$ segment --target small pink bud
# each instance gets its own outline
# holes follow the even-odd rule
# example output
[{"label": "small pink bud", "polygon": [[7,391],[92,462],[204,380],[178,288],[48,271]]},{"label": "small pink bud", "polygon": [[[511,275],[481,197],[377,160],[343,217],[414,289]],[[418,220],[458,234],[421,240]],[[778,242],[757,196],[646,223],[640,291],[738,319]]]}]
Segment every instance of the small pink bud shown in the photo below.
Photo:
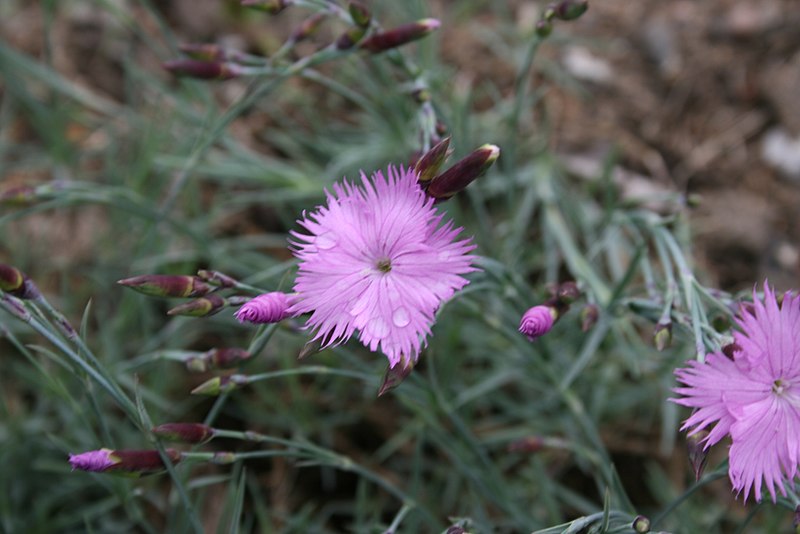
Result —
[{"label": "small pink bud", "polygon": [[72,454],[69,455],[69,461],[73,470],[79,470],[93,472],[102,472],[119,462],[118,458],[112,458],[113,450],[105,449],[90,451],[74,455]]},{"label": "small pink bud", "polygon": [[378,53],[401,46],[410,42],[423,38],[435,30],[440,26],[440,22],[436,19],[429,18],[398,26],[388,30],[371,35],[360,44],[360,48],[368,51],[372,53]]},{"label": "small pink bud", "polygon": [[[69,461],[73,469],[94,472],[107,472],[118,471],[141,474],[158,472],[166,469],[158,450],[121,450],[101,449],[74,455],[70,454]],[[166,449],[167,455],[173,463],[178,463],[181,458],[180,452],[173,449]]]},{"label": "small pink bud", "polygon": [[522,317],[519,327],[519,332],[527,336],[531,342],[538,338],[549,332],[558,316],[556,309],[549,306],[539,305],[533,307],[526,311]]},{"label": "small pink bud", "polygon": [[291,304],[289,295],[282,292],[270,292],[256,297],[247,302],[235,313],[235,317],[242,323],[247,322],[258,324],[273,323],[279,322],[290,316],[288,310]]}]

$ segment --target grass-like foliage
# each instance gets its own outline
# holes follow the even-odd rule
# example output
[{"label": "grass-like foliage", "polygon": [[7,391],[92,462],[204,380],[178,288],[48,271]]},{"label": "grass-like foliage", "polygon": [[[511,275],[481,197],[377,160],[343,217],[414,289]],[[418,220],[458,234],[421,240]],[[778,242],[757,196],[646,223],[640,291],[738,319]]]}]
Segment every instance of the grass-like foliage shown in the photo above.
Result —
[{"label": "grass-like foliage", "polygon": [[[717,445],[696,482],[678,428],[689,412],[671,401],[675,368],[732,344],[732,320],[741,297],[705,287],[693,270],[688,198],[668,191],[658,198],[626,199],[613,179],[616,160],[611,150],[586,177],[572,175],[550,142],[547,90],[585,91],[546,53],[579,35],[585,1],[565,0],[541,9],[539,21],[519,25],[505,2],[444,2],[446,13],[432,13],[427,2],[380,0],[362,5],[331,0],[259,1],[262,13],[222,1],[227,30],[258,27],[270,37],[235,52],[224,46],[182,46],[181,23],[147,2],[88,2],[100,29],[96,54],[85,61],[110,62],[114,88],[60,67],[60,37],[82,2],[41,2],[43,48],[33,52],[0,41],[0,164],[0,511],[0,530],[7,532],[541,532],[727,532],[745,528],[786,529],[797,501],[791,479],[775,505],[738,501],[730,486],[725,443]],[[411,165],[449,136],[448,145],[426,162],[431,187],[437,208],[477,245],[469,284],[440,307],[416,367],[387,369],[386,358],[356,340],[318,350],[301,315],[263,326],[236,322],[234,311],[257,294],[293,291],[297,265],[287,243],[299,220],[322,204],[335,182],[394,165]],[[470,80],[441,53],[442,36],[457,27],[471,28],[488,61],[513,67],[510,75]],[[545,311],[526,334],[517,331],[524,312],[539,304]],[[8,17],[30,17],[28,3],[12,1],[0,9]],[[172,274],[169,290],[134,277]],[[693,450],[695,464],[706,458]]]}]

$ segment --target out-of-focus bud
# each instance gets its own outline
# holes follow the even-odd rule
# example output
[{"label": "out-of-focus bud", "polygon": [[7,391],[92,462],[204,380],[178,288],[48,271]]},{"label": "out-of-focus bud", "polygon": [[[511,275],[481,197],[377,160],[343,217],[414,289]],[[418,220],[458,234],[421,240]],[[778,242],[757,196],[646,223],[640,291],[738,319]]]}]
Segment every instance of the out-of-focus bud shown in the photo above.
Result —
[{"label": "out-of-focus bud", "polygon": [[535,34],[541,38],[545,38],[549,36],[552,32],[553,28],[552,22],[547,19],[542,19],[536,22],[535,29]]},{"label": "out-of-focus bud", "polygon": [[224,288],[229,288],[237,286],[237,281],[233,278],[218,271],[206,270],[198,270],[197,276],[204,281],[216,286]]},{"label": "out-of-focus bud", "polygon": [[117,283],[149,296],[187,298],[203,296],[210,292],[212,288],[198,277],[187,275],[164,275],[152,274],[133,277],[117,281]]},{"label": "out-of-focus bud", "polygon": [[354,26],[350,28],[337,39],[335,45],[338,50],[347,50],[351,48],[364,38],[368,29],[360,26]]},{"label": "out-of-focus bud", "polygon": [[377,396],[380,397],[399,386],[411,373],[414,367],[413,363],[409,362],[404,356],[401,362],[393,367],[388,367],[381,385],[378,392]]},{"label": "out-of-focus bud", "polygon": [[540,451],[544,446],[544,441],[542,437],[538,436],[531,436],[511,442],[506,449],[511,452],[534,453]]},{"label": "out-of-focus bud", "polygon": [[562,0],[556,4],[554,8],[554,13],[556,18],[567,21],[574,20],[583,15],[588,10],[588,0]]},{"label": "out-of-focus bud", "polygon": [[167,315],[173,316],[178,315],[197,317],[205,317],[213,315],[222,310],[228,304],[225,298],[215,294],[209,294],[209,295],[199,298],[173,308],[167,311]]},{"label": "out-of-focus bud", "polygon": [[241,6],[267,12],[270,14],[277,14],[293,3],[289,0],[241,0]]},{"label": "out-of-focus bud", "polygon": [[672,337],[672,322],[668,320],[664,321],[660,321],[656,326],[653,337],[655,346],[658,351],[662,351],[671,345]]},{"label": "out-of-focus bud", "polygon": [[190,394],[197,395],[217,396],[223,393],[229,392],[249,384],[249,378],[247,375],[235,374],[230,376],[215,377],[201,384],[192,390]]},{"label": "out-of-focus bud", "polygon": [[588,304],[580,311],[581,327],[582,332],[588,332],[597,322],[599,316],[599,312],[598,307],[594,304]]},{"label": "out-of-focus bud", "polygon": [[448,199],[465,188],[473,181],[485,173],[494,163],[500,155],[500,148],[489,143],[480,147],[456,163],[441,174],[433,178],[426,191],[431,196],[440,201]]},{"label": "out-of-focus bud", "polygon": [[368,8],[359,2],[351,1],[348,5],[348,11],[354,23],[358,26],[365,28],[369,27],[372,19],[372,15]]},{"label": "out-of-focus bud", "polygon": [[360,45],[361,48],[372,53],[378,53],[398,47],[422,38],[439,28],[440,23],[437,19],[429,18],[398,26],[389,30],[374,34],[365,39]]},{"label": "out-of-focus bud", "polygon": [[727,357],[732,360],[733,360],[737,352],[741,351],[741,346],[734,342],[735,343],[730,343],[726,345],[721,348],[721,352]]},{"label": "out-of-focus bud", "polygon": [[452,152],[449,148],[451,137],[448,136],[434,146],[417,161],[414,169],[418,176],[419,182],[424,184],[432,180],[451,153]]},{"label": "out-of-focus bud", "polygon": [[554,307],[542,305],[538,305],[531,308],[524,313],[521,319],[519,327],[519,332],[526,336],[531,342],[550,331],[554,323],[558,317],[558,312]]},{"label": "out-of-focus bud", "polygon": [[210,62],[223,61],[226,59],[226,55],[224,51],[219,45],[211,43],[184,43],[179,45],[180,50],[192,59],[204,62]]},{"label": "out-of-focus bud", "polygon": [[[165,466],[158,450],[113,450],[105,449],[90,451],[75,455],[69,454],[69,461],[73,470],[80,470],[92,472],[121,472],[142,474],[159,472],[164,470]],[[166,449],[167,456],[173,464],[178,463],[181,459],[181,453],[173,449]]]},{"label": "out-of-focus bud", "polygon": [[258,324],[274,323],[279,322],[287,318],[291,315],[288,311],[291,304],[291,300],[290,295],[282,292],[272,292],[260,295],[248,301],[235,313],[235,317],[242,323],[246,322]]},{"label": "out-of-focus bud", "polygon": [[34,201],[37,197],[37,189],[31,186],[24,185],[22,186],[13,187],[0,192],[0,205],[27,205]]},{"label": "out-of-focus bud", "polygon": [[466,531],[463,527],[456,525],[452,525],[454,526],[450,526],[446,531],[445,534],[468,534],[467,529]]},{"label": "out-of-focus bud", "polygon": [[239,66],[234,64],[215,61],[200,61],[193,59],[179,59],[163,63],[163,67],[174,75],[206,80],[226,80],[240,76],[242,72]]},{"label": "out-of-focus bud", "polygon": [[321,23],[328,15],[324,12],[318,12],[308,17],[301,22],[299,26],[294,29],[290,35],[289,40],[295,43],[299,42],[307,38],[314,33]]},{"label": "out-of-focus bud", "polygon": [[707,451],[704,442],[709,434],[707,430],[700,430],[686,437],[688,457],[697,481],[703,474],[707,461]]},{"label": "out-of-focus bud", "polygon": [[650,532],[650,528],[651,524],[649,519],[643,515],[639,515],[634,518],[632,525],[632,529],[638,534],[645,534]]},{"label": "out-of-focus bud", "polygon": [[322,340],[318,339],[313,339],[305,343],[298,355],[298,360],[304,359],[307,357],[317,353],[321,351],[322,347]]},{"label": "out-of-focus bud", "polygon": [[196,423],[166,423],[152,428],[151,431],[154,435],[165,440],[182,442],[193,444],[202,444],[211,440],[214,436],[214,429],[207,425]]},{"label": "out-of-focus bud", "polygon": [[12,266],[4,264],[0,264],[0,290],[5,292],[20,299],[26,300],[39,298],[41,294],[37,286],[20,270]]},{"label": "out-of-focus bud", "polygon": [[207,357],[212,369],[225,369],[239,366],[243,362],[251,358],[251,354],[246,350],[239,348],[214,348],[206,353]]},{"label": "out-of-focus bud", "polygon": [[556,297],[564,304],[570,304],[576,300],[580,295],[580,291],[577,285],[574,281],[568,281],[559,285],[556,292]]},{"label": "out-of-focus bud", "polygon": [[233,463],[236,461],[237,457],[235,453],[228,451],[216,451],[213,455],[211,462],[218,465],[228,465]]}]

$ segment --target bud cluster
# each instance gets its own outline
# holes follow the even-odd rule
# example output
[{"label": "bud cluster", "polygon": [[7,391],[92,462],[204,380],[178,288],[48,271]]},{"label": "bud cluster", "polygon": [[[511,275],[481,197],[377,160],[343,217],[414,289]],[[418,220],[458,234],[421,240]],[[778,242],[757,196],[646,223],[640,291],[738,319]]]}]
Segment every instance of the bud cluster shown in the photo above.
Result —
[{"label": "bud cluster", "polygon": [[440,202],[447,200],[464,189],[473,181],[484,174],[494,163],[500,155],[500,149],[496,145],[486,144],[478,148],[460,160],[443,172],[438,172],[451,154],[450,145],[451,137],[446,137],[433,146],[429,151],[419,157],[414,164],[414,169],[418,177],[419,182],[429,196]]}]

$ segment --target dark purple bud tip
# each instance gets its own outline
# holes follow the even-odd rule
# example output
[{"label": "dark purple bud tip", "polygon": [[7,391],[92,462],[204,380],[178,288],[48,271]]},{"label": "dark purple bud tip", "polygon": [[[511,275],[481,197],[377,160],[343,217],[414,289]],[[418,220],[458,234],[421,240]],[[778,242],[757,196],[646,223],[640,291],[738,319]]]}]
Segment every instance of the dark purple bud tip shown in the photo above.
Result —
[{"label": "dark purple bud tip", "polygon": [[537,22],[535,26],[535,34],[541,38],[545,38],[549,36],[552,32],[553,28],[552,22],[547,19],[542,19]]},{"label": "dark purple bud tip", "polygon": [[21,290],[23,288],[26,277],[23,272],[12,266],[4,264],[0,264],[0,290],[11,293]]},{"label": "dark purple bud tip", "polygon": [[198,277],[187,275],[166,275],[150,274],[119,280],[117,283],[149,296],[186,298],[202,296],[210,292],[212,288]]},{"label": "dark purple bud tip", "polygon": [[[124,472],[141,474],[159,472],[166,469],[158,450],[121,450],[101,449],[74,455],[70,454],[69,461],[73,469],[94,472]],[[173,449],[167,449],[166,453],[172,463],[178,463],[181,458],[180,452]]]},{"label": "dark purple bud tip", "polygon": [[742,350],[740,345],[734,342],[726,345],[721,348],[722,353],[727,357],[733,361],[736,353]]},{"label": "dark purple bud tip", "polygon": [[348,12],[355,25],[365,28],[370,25],[372,16],[368,8],[359,2],[351,1],[348,5]]},{"label": "dark purple bud tip", "polygon": [[526,336],[531,341],[533,341],[549,332],[558,317],[558,312],[554,307],[543,305],[539,305],[531,308],[524,313],[521,319],[519,327],[519,332]]},{"label": "dark purple bud tip", "polygon": [[181,59],[165,62],[162,66],[174,75],[206,80],[227,80],[242,75],[238,66],[232,64],[213,61],[200,61],[192,59]]},{"label": "dark purple bud tip", "polygon": [[381,385],[378,392],[378,397],[382,396],[397,387],[410,375],[414,368],[414,364],[404,357],[396,365],[388,367]]},{"label": "dark purple bud tip", "polygon": [[451,139],[452,138],[448,136],[434,146],[416,162],[414,169],[417,174],[419,182],[426,183],[432,180],[451,153],[449,148]]},{"label": "dark purple bud tip", "polygon": [[109,449],[101,449],[73,455],[69,454],[69,461],[73,470],[79,470],[91,472],[102,472],[119,462],[119,458],[112,458],[113,451]]},{"label": "dark purple bud tip", "polygon": [[638,534],[645,534],[650,532],[650,528],[651,524],[649,519],[643,515],[639,515],[634,518],[632,525],[632,529]]},{"label": "dark purple bud tip", "polygon": [[352,48],[360,41],[361,41],[366,33],[366,28],[358,26],[355,26],[350,28],[337,39],[335,45],[337,50],[347,50]]},{"label": "dark purple bud tip", "polygon": [[371,35],[360,44],[360,48],[368,51],[372,53],[378,53],[398,47],[422,38],[439,28],[440,23],[437,19],[428,18],[402,25],[389,30]]},{"label": "dark purple bud tip", "polygon": [[703,473],[707,462],[707,450],[705,445],[705,441],[709,434],[707,430],[700,430],[688,436],[687,437],[687,451],[689,460],[695,475],[696,480],[699,480]]},{"label": "dark purple bud tip", "polygon": [[167,315],[179,315],[195,317],[205,317],[213,315],[222,310],[228,304],[225,298],[215,294],[208,295],[191,301],[168,310]]},{"label": "dark purple bud tip", "polygon": [[576,300],[580,295],[580,291],[577,285],[574,281],[569,281],[560,284],[555,292],[557,297],[563,304],[570,304]]},{"label": "dark purple bud tip", "polygon": [[251,354],[246,350],[239,348],[215,348],[206,353],[206,360],[210,363],[212,368],[217,369],[226,369],[238,366],[251,358]]},{"label": "dark purple bud tip", "polygon": [[565,21],[574,20],[583,15],[588,10],[588,0],[562,0],[557,3],[554,9],[555,17]]},{"label": "dark purple bud tip", "polygon": [[480,147],[465,157],[441,174],[433,178],[427,190],[427,194],[439,200],[446,200],[465,188],[473,181],[485,173],[494,163],[500,155],[500,149],[495,145],[487,144]]},{"label": "dark purple bud tip", "polygon": [[214,435],[214,430],[210,426],[197,423],[166,423],[152,428],[151,432],[156,436],[166,440],[195,444],[201,444],[210,441]]}]

